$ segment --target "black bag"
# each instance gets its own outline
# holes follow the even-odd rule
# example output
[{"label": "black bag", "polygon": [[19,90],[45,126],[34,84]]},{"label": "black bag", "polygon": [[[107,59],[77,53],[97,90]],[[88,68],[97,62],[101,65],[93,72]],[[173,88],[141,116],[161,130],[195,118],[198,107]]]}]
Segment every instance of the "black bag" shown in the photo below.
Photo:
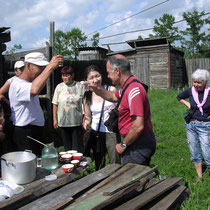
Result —
[{"label": "black bag", "polygon": [[109,113],[109,117],[108,119],[104,124],[107,128],[108,130],[115,133],[119,133],[118,127],[118,123],[119,113],[118,109],[116,107]]},{"label": "black bag", "polygon": [[192,117],[195,112],[197,108],[198,107],[195,107],[191,109],[185,114],[184,113],[184,118],[187,124],[188,123],[189,123],[192,118]]},{"label": "black bag", "polygon": [[[90,141],[90,137],[94,135],[94,137],[99,141],[96,141],[100,143],[100,128],[103,114],[104,108],[105,100],[103,100],[100,116],[99,123],[97,131],[95,131],[90,128],[86,131],[83,137],[84,137],[85,146],[84,150],[83,154],[84,152],[84,155],[89,157],[90,155],[90,144],[89,146]],[[108,89],[108,86],[105,88]]]},{"label": "black bag", "polygon": [[118,102],[115,108],[109,113],[109,117],[107,121],[104,124],[107,128],[109,131],[116,133],[119,133],[118,125],[119,113],[118,109],[123,96],[125,91],[131,83],[136,82],[141,83],[145,89],[147,93],[148,89],[148,86],[144,84],[138,80],[135,79],[133,80],[128,84],[127,85],[123,91],[119,100],[118,101]]}]

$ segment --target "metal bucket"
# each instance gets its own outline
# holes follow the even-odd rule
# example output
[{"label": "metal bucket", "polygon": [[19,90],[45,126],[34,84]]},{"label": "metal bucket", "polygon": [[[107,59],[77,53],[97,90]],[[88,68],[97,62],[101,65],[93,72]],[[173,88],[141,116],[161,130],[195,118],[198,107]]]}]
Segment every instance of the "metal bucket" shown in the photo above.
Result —
[{"label": "metal bucket", "polygon": [[32,182],[35,179],[36,175],[36,168],[37,166],[36,155],[31,152],[27,151],[23,151],[25,152],[12,152],[4,154],[1,158],[1,175],[3,180],[5,180],[13,182],[17,184],[24,184]]}]

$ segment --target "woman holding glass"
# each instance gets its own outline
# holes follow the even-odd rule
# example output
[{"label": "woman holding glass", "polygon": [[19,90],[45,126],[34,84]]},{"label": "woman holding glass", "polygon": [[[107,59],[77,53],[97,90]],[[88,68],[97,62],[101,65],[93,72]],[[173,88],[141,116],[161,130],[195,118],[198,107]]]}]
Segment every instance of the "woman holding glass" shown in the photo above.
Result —
[{"label": "woman holding glass", "polygon": [[[84,98],[84,110],[85,116],[83,122],[83,126],[86,131],[91,124],[91,127],[89,137],[87,140],[85,150],[85,155],[89,157],[91,149],[93,150],[93,157],[95,161],[95,167],[97,171],[105,166],[105,156],[107,150],[109,157],[109,163],[116,163],[120,164],[121,162],[119,155],[115,149],[116,145],[120,140],[120,135],[108,131],[108,130],[104,123],[109,117],[109,113],[115,106],[115,104],[111,102],[105,101],[99,96],[90,90],[90,91],[86,92]],[[99,85],[102,85],[102,77],[99,69],[96,65],[91,65],[86,69],[85,76],[87,81],[92,82]],[[104,88],[112,91],[116,91],[116,87],[104,85]]]}]

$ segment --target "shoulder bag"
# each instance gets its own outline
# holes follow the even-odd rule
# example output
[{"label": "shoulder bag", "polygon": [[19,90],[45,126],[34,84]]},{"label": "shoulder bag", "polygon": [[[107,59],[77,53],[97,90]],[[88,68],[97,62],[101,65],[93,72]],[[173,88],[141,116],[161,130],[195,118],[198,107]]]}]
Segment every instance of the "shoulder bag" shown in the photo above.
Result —
[{"label": "shoulder bag", "polygon": [[122,92],[121,97],[120,97],[116,106],[109,114],[109,118],[108,119],[104,124],[107,128],[110,131],[115,133],[119,133],[118,125],[119,111],[118,109],[125,91],[131,83],[136,82],[140,83],[141,84],[142,84],[146,91],[146,92],[148,91],[148,87],[147,85],[143,83],[138,80],[135,79],[133,80],[128,84],[127,85]]}]

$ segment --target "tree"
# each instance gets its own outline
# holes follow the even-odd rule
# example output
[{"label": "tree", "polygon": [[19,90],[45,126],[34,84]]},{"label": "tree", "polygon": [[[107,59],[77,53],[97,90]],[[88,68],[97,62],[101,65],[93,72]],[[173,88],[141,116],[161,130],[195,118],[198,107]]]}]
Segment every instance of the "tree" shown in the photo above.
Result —
[{"label": "tree", "polygon": [[206,36],[205,32],[201,32],[201,30],[204,25],[205,24],[209,24],[209,19],[202,19],[202,16],[205,14],[203,10],[200,14],[197,10],[195,10],[191,13],[192,12],[185,12],[184,11],[183,16],[186,21],[188,26],[185,30],[180,32],[185,36],[185,40],[184,38],[181,43],[183,48],[185,52],[185,57],[190,58],[194,58],[205,57],[207,53],[208,55],[209,53],[209,35]]},{"label": "tree", "polygon": [[55,33],[54,52],[54,54],[60,54],[64,56],[65,58],[72,59],[72,58],[77,59],[78,55],[78,47],[85,46],[87,46],[86,40],[87,38],[83,32],[80,29],[76,28],[72,28],[72,30],[71,31],[67,31],[66,33],[60,30],[57,30]]},{"label": "tree", "polygon": [[16,52],[21,49],[22,49],[22,48],[21,44],[16,45],[18,44],[14,44],[12,48],[4,53],[7,54],[12,54]]},{"label": "tree", "polygon": [[64,32],[60,30],[57,30],[54,35],[55,39],[54,40],[54,53],[55,55],[59,54],[64,56],[72,58],[71,57],[71,53],[69,49],[68,48],[68,43],[65,36],[66,36]]},{"label": "tree", "polygon": [[181,39],[181,35],[180,37],[178,30],[178,27],[174,27],[175,19],[172,15],[168,14],[163,14],[163,16],[158,19],[155,19],[154,23],[155,23],[153,30],[153,31],[155,35],[153,36],[152,34],[148,35],[152,38],[155,37],[167,37],[169,38],[169,42],[172,44],[176,41]]},{"label": "tree", "polygon": [[138,37],[139,40],[143,40],[143,38],[140,34]]},{"label": "tree", "polygon": [[95,33],[91,39],[92,43],[92,47],[98,47],[99,41],[99,39],[100,33],[96,33],[96,35]]},{"label": "tree", "polygon": [[87,41],[87,36],[85,36],[85,34],[78,28],[73,28],[72,30],[66,33],[65,37],[67,41],[68,45],[68,46],[71,50],[70,49],[71,55],[72,55],[74,59],[76,59],[78,55],[78,47],[83,47],[87,46],[86,39]]}]

